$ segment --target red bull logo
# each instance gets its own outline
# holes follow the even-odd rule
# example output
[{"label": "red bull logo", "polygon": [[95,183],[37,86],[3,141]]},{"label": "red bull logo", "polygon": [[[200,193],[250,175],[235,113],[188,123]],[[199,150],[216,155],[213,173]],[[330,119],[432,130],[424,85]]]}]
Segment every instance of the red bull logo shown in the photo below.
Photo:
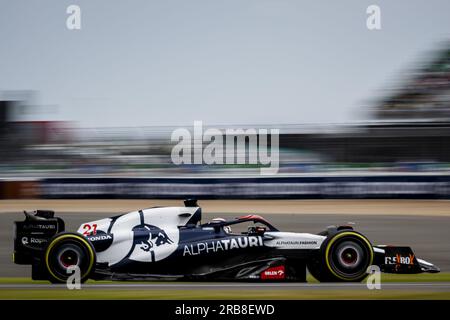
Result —
[{"label": "red bull logo", "polygon": [[150,262],[156,261],[155,256],[154,248],[167,244],[173,244],[173,242],[164,230],[152,225],[147,224],[143,224],[137,226],[132,229],[133,233],[133,243],[132,252],[138,248],[144,252],[148,252],[151,256]]}]

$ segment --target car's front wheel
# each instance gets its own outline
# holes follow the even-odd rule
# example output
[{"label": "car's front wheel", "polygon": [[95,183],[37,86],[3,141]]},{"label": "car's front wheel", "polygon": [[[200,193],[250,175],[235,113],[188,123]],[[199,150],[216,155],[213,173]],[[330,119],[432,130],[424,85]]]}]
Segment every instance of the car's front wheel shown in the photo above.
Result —
[{"label": "car's front wheel", "polygon": [[49,277],[49,280],[53,283],[63,283],[67,281],[70,276],[75,275],[79,270],[79,279],[81,283],[86,281],[91,273],[95,264],[95,253],[91,244],[81,235],[74,233],[62,233],[55,236],[49,243],[45,252],[44,257],[45,267]]},{"label": "car's front wheel", "polygon": [[374,255],[372,246],[368,239],[355,231],[344,230],[332,235],[327,238],[322,245],[320,250],[317,255],[313,256],[308,263],[308,269],[313,276],[321,282],[361,282],[367,275],[366,270],[372,264]]}]

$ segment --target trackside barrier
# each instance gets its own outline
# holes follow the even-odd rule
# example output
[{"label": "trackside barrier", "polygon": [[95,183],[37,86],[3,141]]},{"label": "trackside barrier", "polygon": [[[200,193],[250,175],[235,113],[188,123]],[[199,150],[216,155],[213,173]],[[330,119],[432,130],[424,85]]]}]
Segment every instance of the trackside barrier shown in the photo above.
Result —
[{"label": "trackside barrier", "polygon": [[37,198],[41,195],[39,188],[41,181],[31,180],[30,181],[24,180],[7,180],[5,181],[0,181],[0,199],[30,199]]},{"label": "trackside barrier", "polygon": [[450,176],[442,175],[420,175],[387,176],[307,177],[218,178],[74,178],[55,178],[41,179],[39,187],[40,197],[50,199],[69,199],[86,198],[109,199],[174,199],[190,197],[201,199],[346,199],[350,198],[385,199],[393,198],[402,199],[450,199]]}]

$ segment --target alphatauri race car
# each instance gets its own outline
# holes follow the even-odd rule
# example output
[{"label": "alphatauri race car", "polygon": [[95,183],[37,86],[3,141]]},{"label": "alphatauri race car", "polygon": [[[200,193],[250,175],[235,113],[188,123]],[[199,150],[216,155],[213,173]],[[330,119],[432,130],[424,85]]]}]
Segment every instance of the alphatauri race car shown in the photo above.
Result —
[{"label": "alphatauri race car", "polygon": [[[154,207],[82,224],[76,232],[65,232],[65,225],[63,220],[54,216],[54,211],[40,210],[25,213],[25,221],[15,222],[14,259],[15,264],[28,264],[32,266],[32,279],[61,283],[67,281],[74,269],[79,268],[81,280],[93,279],[134,280],[157,279],[215,281],[306,281],[306,269],[321,282],[355,282],[363,280],[372,266],[378,266],[382,272],[403,273],[439,272],[438,268],[432,264],[417,258],[409,247],[372,245],[366,237],[349,226],[333,226],[318,234],[282,232],[259,215],[247,215],[231,220],[217,219],[201,224],[201,209],[195,200],[185,200],[185,207]],[[244,227],[244,231],[236,232],[239,226]]]}]

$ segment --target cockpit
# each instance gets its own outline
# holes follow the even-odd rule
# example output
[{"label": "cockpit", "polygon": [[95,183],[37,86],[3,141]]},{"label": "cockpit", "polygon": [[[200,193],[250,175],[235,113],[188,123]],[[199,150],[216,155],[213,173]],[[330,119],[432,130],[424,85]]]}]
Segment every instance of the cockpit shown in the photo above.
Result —
[{"label": "cockpit", "polygon": [[279,230],[262,217],[258,215],[246,215],[231,220],[227,220],[221,217],[217,217],[206,223],[202,224],[200,223],[201,219],[201,209],[198,205],[196,199],[188,199],[184,201],[186,207],[196,207],[197,209],[191,217],[186,225],[181,228],[200,228],[204,230],[213,230],[217,233],[222,233],[232,235],[263,235],[267,231],[277,231]]},{"label": "cockpit", "polygon": [[248,215],[237,218],[233,220],[226,220],[222,218],[214,218],[209,222],[201,225],[202,228],[214,228],[218,232],[223,232],[227,234],[242,235],[258,235],[262,236],[267,231],[278,231],[276,228],[263,218],[257,215]]}]

